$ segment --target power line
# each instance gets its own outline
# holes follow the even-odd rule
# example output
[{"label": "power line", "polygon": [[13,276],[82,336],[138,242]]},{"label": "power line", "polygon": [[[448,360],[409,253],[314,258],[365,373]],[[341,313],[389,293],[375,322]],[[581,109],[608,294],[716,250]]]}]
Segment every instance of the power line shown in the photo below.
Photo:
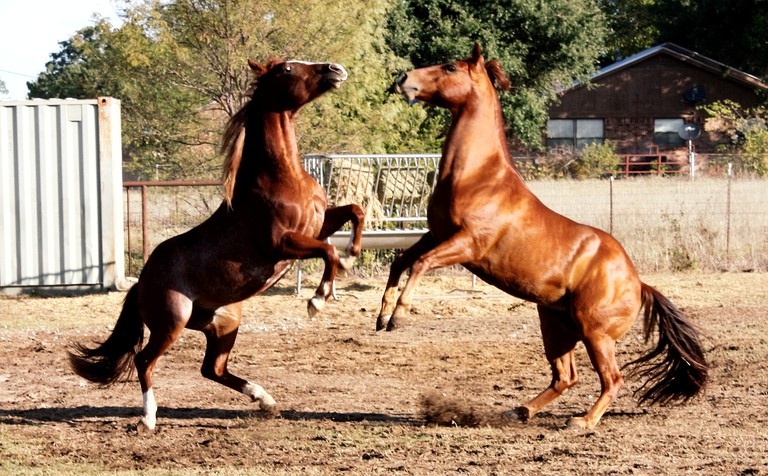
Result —
[{"label": "power line", "polygon": [[16,72],[2,69],[0,69],[0,72],[11,74],[15,75],[20,76],[31,78],[35,78],[36,76]]}]

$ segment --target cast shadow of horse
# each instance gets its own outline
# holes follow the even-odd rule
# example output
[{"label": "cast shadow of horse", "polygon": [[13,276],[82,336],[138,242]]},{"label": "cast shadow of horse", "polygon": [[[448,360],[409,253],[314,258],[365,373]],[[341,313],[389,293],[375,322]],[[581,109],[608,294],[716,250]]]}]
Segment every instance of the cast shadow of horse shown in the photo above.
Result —
[{"label": "cast shadow of horse", "polygon": [[[74,426],[82,424],[84,420],[98,420],[102,422],[114,422],[119,419],[133,419],[141,413],[139,408],[116,406],[98,406],[85,405],[70,407],[54,407],[30,409],[0,409],[0,424],[36,426],[47,423],[66,423]],[[256,420],[270,419],[256,408],[250,409],[232,409],[189,407],[166,408],[161,406],[158,410],[158,415],[176,422],[201,420],[196,426],[219,428],[231,428],[234,422],[243,421],[250,423]],[[417,415],[399,414],[390,414],[371,412],[341,412],[301,411],[288,409],[281,411],[277,418],[290,421],[330,421],[340,423],[354,423],[371,422],[396,425],[419,426],[424,424],[424,420]],[[216,422],[201,422],[208,419]]]}]

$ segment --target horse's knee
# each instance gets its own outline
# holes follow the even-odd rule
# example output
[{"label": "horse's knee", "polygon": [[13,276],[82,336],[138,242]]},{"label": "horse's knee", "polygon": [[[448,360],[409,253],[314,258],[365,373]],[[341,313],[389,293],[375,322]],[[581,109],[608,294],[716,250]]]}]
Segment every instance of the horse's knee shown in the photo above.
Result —
[{"label": "horse's knee", "polygon": [[579,379],[578,375],[574,373],[564,373],[566,374],[561,374],[554,378],[550,386],[553,390],[559,394],[561,394],[578,383]]}]

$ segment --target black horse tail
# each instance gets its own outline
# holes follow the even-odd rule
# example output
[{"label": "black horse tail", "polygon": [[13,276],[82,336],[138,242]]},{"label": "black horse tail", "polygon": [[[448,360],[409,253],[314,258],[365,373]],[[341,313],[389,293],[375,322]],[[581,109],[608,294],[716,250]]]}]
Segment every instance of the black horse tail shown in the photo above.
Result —
[{"label": "black horse tail", "polygon": [[92,382],[104,385],[108,385],[130,378],[135,367],[134,358],[141,347],[144,335],[144,325],[141,319],[138,307],[138,286],[133,286],[126,295],[121,313],[110,336],[104,342],[93,348],[87,347],[80,344],[75,344],[73,350],[69,352],[69,359],[71,367],[76,374]]},{"label": "black horse tail", "polygon": [[647,343],[653,333],[654,328],[658,326],[658,341],[656,347],[646,354],[624,366],[633,367],[628,376],[646,378],[646,382],[635,392],[641,403],[664,404],[677,401],[684,402],[696,395],[706,386],[708,375],[708,369],[698,331],[695,327],[671,301],[649,285],[642,283],[642,299],[644,307],[644,335]]}]

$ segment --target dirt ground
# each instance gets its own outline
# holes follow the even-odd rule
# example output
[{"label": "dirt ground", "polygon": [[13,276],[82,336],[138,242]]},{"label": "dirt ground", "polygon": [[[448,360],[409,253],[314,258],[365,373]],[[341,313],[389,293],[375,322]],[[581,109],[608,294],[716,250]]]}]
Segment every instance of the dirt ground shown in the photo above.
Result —
[{"label": "dirt ground", "polygon": [[[677,274],[647,275],[642,277],[675,301],[704,332],[712,380],[706,392],[685,406],[639,407],[631,394],[640,382],[629,381],[595,431],[575,431],[563,428],[568,417],[583,413],[595,400],[600,388],[582,347],[579,352],[580,383],[529,422],[500,427],[436,425],[424,421],[423,397],[436,395],[495,415],[515,407],[540,392],[550,382],[534,306],[507,296],[479,281],[474,288],[469,274],[427,277],[418,288],[419,298],[405,327],[392,333],[375,332],[374,325],[384,280],[347,277],[338,282],[338,301],[331,301],[321,315],[311,320],[305,316],[306,300],[312,292],[307,282],[299,297],[290,279],[246,303],[244,322],[229,365],[232,371],[263,386],[277,400],[282,411],[278,418],[266,418],[243,396],[206,380],[198,373],[203,353],[202,335],[188,330],[157,365],[155,391],[159,406],[157,431],[148,435],[135,430],[141,411],[141,395],[137,381],[105,389],[85,382],[68,370],[65,351],[73,341],[86,342],[105,337],[116,319],[124,292],[71,297],[0,297],[0,473],[7,474],[333,474],[669,474],[768,475],[768,274]],[[639,323],[619,344],[619,361],[626,362],[643,352]]]}]

